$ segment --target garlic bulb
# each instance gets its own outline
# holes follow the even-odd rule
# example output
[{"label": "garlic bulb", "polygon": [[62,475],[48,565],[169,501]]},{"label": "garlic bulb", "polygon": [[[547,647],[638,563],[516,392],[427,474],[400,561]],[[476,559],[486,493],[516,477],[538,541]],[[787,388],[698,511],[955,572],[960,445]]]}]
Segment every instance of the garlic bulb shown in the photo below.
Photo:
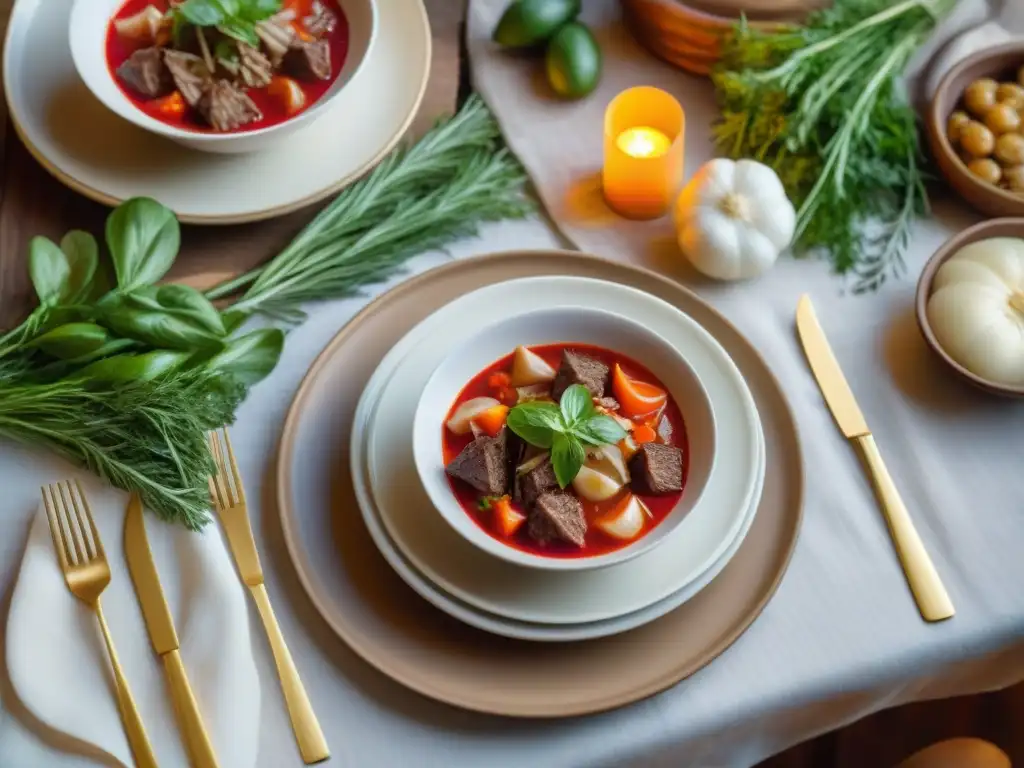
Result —
[{"label": "garlic bulb", "polygon": [[794,233],[796,214],[775,171],[763,164],[750,160],[714,159],[705,164],[685,187],[676,204],[675,220],[679,244],[683,252],[695,267],[708,276],[723,280],[753,278],[773,265],[781,251],[789,245]]},{"label": "garlic bulb", "polygon": [[927,304],[928,321],[938,343],[951,358],[979,377],[1001,385],[1024,386],[1024,239],[999,237],[971,243],[960,250],[939,268],[932,283],[932,292]]}]

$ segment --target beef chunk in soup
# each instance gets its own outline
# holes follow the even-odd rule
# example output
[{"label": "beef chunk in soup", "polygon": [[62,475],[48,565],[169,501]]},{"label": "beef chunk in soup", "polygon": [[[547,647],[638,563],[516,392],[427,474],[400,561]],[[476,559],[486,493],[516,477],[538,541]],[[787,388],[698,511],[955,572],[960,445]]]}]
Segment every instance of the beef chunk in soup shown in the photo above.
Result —
[{"label": "beef chunk in soup", "polygon": [[193,107],[197,106],[205,90],[212,80],[212,75],[201,57],[189,53],[173,50],[165,50],[164,55],[164,61],[173,79],[174,83],[188,105]]},{"label": "beef chunk in soup", "polygon": [[213,80],[203,93],[196,107],[210,125],[217,131],[229,131],[238,128],[262,117],[262,113],[248,95],[227,81],[221,80]]},{"label": "beef chunk in soup", "polygon": [[480,492],[489,495],[503,495],[508,486],[507,431],[503,430],[494,438],[484,435],[476,438],[463,449],[446,467],[446,473],[452,477],[464,481]]},{"label": "beef chunk in soup", "polygon": [[542,544],[555,540],[562,540],[580,546],[584,545],[587,526],[582,505],[578,498],[572,494],[561,490],[546,492],[538,498],[529,515],[528,532],[533,539]]},{"label": "beef chunk in soup", "polygon": [[568,387],[575,384],[581,384],[585,386],[594,398],[602,398],[609,380],[610,369],[606,364],[594,358],[568,350],[563,350],[562,361],[553,384],[552,396],[557,401]]},{"label": "beef chunk in soup", "polygon": [[298,42],[284,55],[283,68],[290,74],[301,79],[310,80],[316,79],[327,80],[331,77],[331,67],[330,46],[328,40],[317,40],[306,42]]},{"label": "beef chunk in soup", "polygon": [[174,90],[175,84],[168,69],[165,65],[162,51],[158,46],[136,50],[117,68],[117,75],[128,86],[142,96],[148,98],[154,98],[165,95]]},{"label": "beef chunk in soup", "polygon": [[330,10],[319,0],[314,0],[311,10],[311,14],[303,19],[303,24],[310,35],[318,39],[326,37],[329,33],[333,31],[337,23],[337,18],[334,13]]},{"label": "beef chunk in soup", "polygon": [[259,50],[245,43],[237,42],[239,77],[246,87],[253,88],[261,88],[267,86],[271,81],[273,74],[273,68],[269,59]]},{"label": "beef chunk in soup", "polygon": [[543,493],[559,488],[558,483],[550,460],[546,458],[543,461],[520,477],[516,477],[513,499],[525,507],[531,506]]},{"label": "beef chunk in soup", "polygon": [[678,447],[656,443],[644,443],[637,451],[628,464],[632,480],[631,485],[634,492],[643,495],[664,495],[682,490],[682,452]]}]

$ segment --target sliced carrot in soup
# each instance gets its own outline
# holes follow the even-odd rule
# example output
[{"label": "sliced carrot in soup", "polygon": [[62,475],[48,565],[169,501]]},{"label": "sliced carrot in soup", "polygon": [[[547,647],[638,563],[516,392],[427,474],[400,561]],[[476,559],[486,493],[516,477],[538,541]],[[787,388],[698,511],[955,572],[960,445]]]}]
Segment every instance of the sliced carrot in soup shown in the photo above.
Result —
[{"label": "sliced carrot in soup", "polygon": [[474,417],[472,420],[476,425],[491,437],[496,437],[506,422],[509,409],[507,405],[497,405],[483,411]]},{"label": "sliced carrot in soup", "polygon": [[612,382],[613,395],[620,404],[620,412],[632,418],[641,417],[651,414],[664,406],[667,400],[667,393],[658,387],[647,383],[631,379],[625,374],[620,366],[616,364],[613,371]]},{"label": "sliced carrot in soup", "polygon": [[494,519],[495,527],[502,536],[509,537],[513,535],[522,525],[525,521],[526,517],[512,506],[511,502],[508,496],[504,496],[492,503],[492,510],[494,514]]},{"label": "sliced carrot in soup", "polygon": [[656,440],[657,436],[656,430],[645,424],[634,428],[632,435],[635,443],[639,444],[652,442]]}]

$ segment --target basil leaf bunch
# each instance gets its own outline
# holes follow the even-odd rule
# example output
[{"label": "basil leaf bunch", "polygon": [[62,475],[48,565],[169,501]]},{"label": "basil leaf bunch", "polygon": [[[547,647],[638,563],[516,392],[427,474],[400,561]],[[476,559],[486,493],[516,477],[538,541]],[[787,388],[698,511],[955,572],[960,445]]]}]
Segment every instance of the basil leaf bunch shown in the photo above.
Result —
[{"label": "basil leaf bunch", "polygon": [[248,388],[264,377],[275,367],[283,347],[284,333],[270,327],[233,337],[244,318],[235,313],[221,313],[202,292],[181,284],[156,285],[172,267],[180,247],[180,228],[174,213],[154,200],[138,197],[117,207],[106,220],[105,236],[114,283],[108,290],[97,241],[86,232],[70,231],[58,245],[43,237],[33,238],[29,251],[29,271],[40,305],[23,325],[0,339],[0,360],[13,354],[44,359],[34,370],[39,381],[51,381],[69,376],[88,379],[97,384],[152,379],[178,369],[202,368]]},{"label": "basil leaf bunch", "polygon": [[278,13],[282,8],[282,0],[186,0],[169,11],[172,16],[176,38],[180,35],[182,25],[187,24],[197,27],[212,27],[224,35],[257,48],[261,42],[256,32],[256,24]]},{"label": "basil leaf bunch", "polygon": [[553,402],[539,401],[526,402],[515,406],[508,412],[507,425],[516,435],[532,445],[550,451],[553,471],[561,488],[567,487],[576,476],[586,460],[586,445],[595,446],[615,444],[627,436],[625,429],[609,416],[597,412],[588,389],[584,385],[576,384],[566,389],[557,405]]}]

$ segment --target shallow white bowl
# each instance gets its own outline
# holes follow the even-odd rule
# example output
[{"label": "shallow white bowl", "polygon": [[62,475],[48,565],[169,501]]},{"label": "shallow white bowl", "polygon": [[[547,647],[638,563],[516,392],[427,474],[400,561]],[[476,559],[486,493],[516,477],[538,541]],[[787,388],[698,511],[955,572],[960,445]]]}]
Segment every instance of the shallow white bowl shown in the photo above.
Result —
[{"label": "shallow white bowl", "polygon": [[346,60],[336,80],[317,102],[291,119],[273,126],[246,132],[224,134],[183,130],[159,121],[142,111],[122,92],[107,64],[106,55],[106,36],[110,20],[126,0],[74,0],[69,27],[69,43],[76,69],[87,87],[107,108],[126,120],[150,132],[163,136],[189,148],[213,153],[240,153],[258,150],[310,124],[327,111],[338,94],[357,73],[365,60],[376,35],[377,23],[376,0],[338,0],[349,25],[349,46]]},{"label": "shallow white bowl", "polygon": [[[579,571],[622,563],[654,548],[667,538],[699,500],[715,461],[715,435],[714,416],[708,396],[693,370],[679,352],[664,338],[622,315],[588,307],[564,306],[525,312],[490,325],[445,357],[430,377],[419,399],[413,425],[413,451],[417,472],[434,507],[455,531],[482,551],[518,565],[553,571]],[[483,531],[461,506],[452,491],[444,469],[442,442],[445,416],[466,384],[481,371],[513,351],[517,345],[532,346],[557,343],[598,345],[621,353],[647,367],[665,386],[682,411],[686,428],[689,466],[683,494],[675,508],[650,532],[619,550],[589,557],[559,558],[542,556],[516,549]]]}]

